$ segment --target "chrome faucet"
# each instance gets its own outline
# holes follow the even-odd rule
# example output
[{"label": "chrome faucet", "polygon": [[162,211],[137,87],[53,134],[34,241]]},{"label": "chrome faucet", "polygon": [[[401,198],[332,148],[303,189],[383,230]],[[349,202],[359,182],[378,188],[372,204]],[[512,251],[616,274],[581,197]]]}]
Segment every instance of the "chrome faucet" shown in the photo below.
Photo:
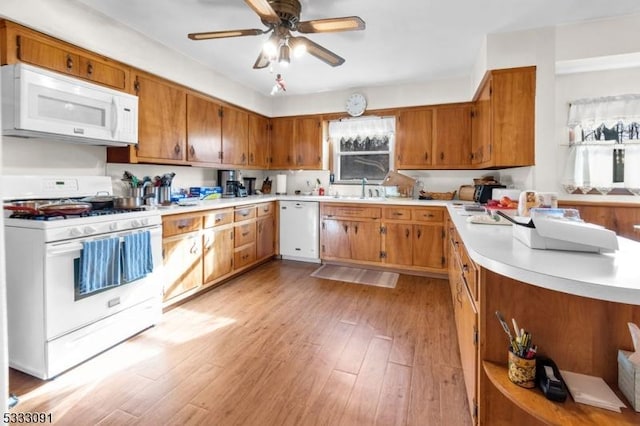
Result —
[{"label": "chrome faucet", "polygon": [[361,186],[362,184],[361,197],[363,199],[365,199],[365,185],[368,181],[366,177],[363,177],[362,179]]}]

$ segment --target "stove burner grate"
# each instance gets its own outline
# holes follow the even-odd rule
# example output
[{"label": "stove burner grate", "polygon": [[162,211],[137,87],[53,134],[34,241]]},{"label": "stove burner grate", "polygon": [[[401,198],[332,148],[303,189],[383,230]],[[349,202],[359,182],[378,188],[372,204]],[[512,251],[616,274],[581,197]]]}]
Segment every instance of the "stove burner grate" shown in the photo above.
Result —
[{"label": "stove burner grate", "polygon": [[83,213],[77,214],[47,213],[49,214],[36,214],[25,212],[16,212],[9,216],[10,218],[19,219],[34,220],[45,221],[60,220],[76,218],[88,217],[103,216],[126,213],[141,211],[145,211],[145,207],[137,207],[139,208],[125,209],[113,209],[91,210]]}]

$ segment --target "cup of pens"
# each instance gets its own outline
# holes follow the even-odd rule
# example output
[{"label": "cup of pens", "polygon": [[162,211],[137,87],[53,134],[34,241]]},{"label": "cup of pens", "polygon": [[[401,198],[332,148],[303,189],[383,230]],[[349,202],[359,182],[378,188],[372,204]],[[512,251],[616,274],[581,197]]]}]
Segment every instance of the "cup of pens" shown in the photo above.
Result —
[{"label": "cup of pens", "polygon": [[511,382],[525,388],[535,388],[536,366],[536,361],[535,356],[532,358],[525,358],[514,353],[511,348],[508,353],[508,376]]},{"label": "cup of pens", "polygon": [[499,311],[496,311],[496,315],[509,339],[510,343],[508,354],[508,376],[511,382],[525,388],[534,388],[536,375],[536,361],[535,357],[537,348],[532,343],[531,335],[528,331],[518,328],[515,318],[512,321],[514,327],[515,335],[511,333],[510,328]]}]

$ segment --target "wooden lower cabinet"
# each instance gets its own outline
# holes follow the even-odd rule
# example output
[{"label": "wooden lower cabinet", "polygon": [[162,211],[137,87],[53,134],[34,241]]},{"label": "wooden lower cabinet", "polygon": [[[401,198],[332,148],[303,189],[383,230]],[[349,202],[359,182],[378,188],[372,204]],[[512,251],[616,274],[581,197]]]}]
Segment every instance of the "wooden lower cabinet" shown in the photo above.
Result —
[{"label": "wooden lower cabinet", "polygon": [[361,206],[354,204],[327,204],[321,204],[321,259],[329,261],[352,262],[387,267],[391,269],[400,269],[407,272],[446,274],[446,256],[444,248],[445,235],[443,222],[444,208],[440,207],[422,208],[418,207],[374,206]]},{"label": "wooden lower cabinet", "polygon": [[216,228],[205,230],[203,234],[204,258],[204,284],[213,282],[220,278],[225,276],[232,272],[234,259],[233,254],[233,241],[234,231],[232,227],[224,227],[220,229]]},{"label": "wooden lower cabinet", "polygon": [[275,207],[273,201],[254,205],[216,209],[192,213],[169,215],[163,217],[164,302],[165,306],[169,306],[223,281],[273,256],[275,252],[275,242],[276,226],[274,217]]},{"label": "wooden lower cabinet", "polygon": [[[470,270],[477,271],[466,267],[466,274],[463,266],[465,257],[463,253],[465,249],[458,239],[455,229],[450,229],[449,236],[449,266],[448,273],[455,321],[462,368],[465,381],[466,392],[469,406],[474,423],[477,423],[478,410],[477,406],[478,384],[478,313],[476,304],[467,279]],[[475,276],[472,280],[475,284]]]},{"label": "wooden lower cabinet", "polygon": [[201,286],[203,281],[202,236],[201,230],[202,226],[201,213],[187,213],[167,216],[163,218],[163,231],[164,293],[163,300],[167,301],[189,292]]}]

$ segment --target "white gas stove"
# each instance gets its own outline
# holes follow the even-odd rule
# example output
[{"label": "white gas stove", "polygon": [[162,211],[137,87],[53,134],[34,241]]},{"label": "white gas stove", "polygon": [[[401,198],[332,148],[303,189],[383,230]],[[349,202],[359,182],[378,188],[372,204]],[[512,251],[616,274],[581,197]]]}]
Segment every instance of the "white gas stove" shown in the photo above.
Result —
[{"label": "white gas stove", "polygon": [[[161,217],[157,211],[100,210],[84,212],[80,215],[5,217],[5,235],[10,366],[43,379],[51,378],[131,336],[157,323],[161,316],[162,282],[162,238]],[[75,199],[103,192],[112,193],[111,177],[3,176],[4,201],[11,201]],[[106,263],[111,268],[107,274],[101,270]]]}]

